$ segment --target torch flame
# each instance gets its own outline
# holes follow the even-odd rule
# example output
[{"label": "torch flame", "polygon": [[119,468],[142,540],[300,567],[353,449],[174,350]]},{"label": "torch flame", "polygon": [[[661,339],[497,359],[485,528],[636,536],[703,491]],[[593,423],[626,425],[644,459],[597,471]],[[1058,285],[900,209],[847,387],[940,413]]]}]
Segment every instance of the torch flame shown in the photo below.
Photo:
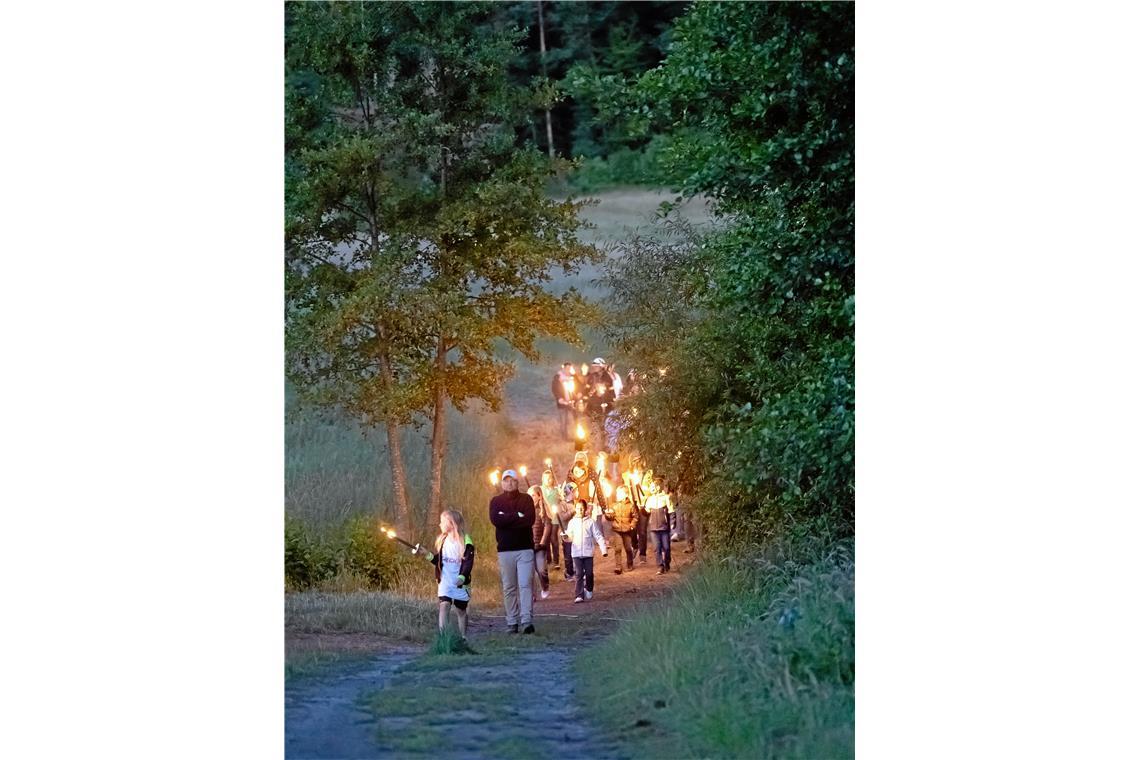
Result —
[{"label": "torch flame", "polygon": [[601,483],[604,496],[608,499],[611,497],[613,489],[610,483],[606,479],[602,479]]},{"label": "torch flame", "polygon": [[525,478],[527,475],[527,468],[525,465],[521,465],[518,469],[520,475]]},{"label": "torch flame", "polygon": [[492,471],[489,475],[489,481],[491,485],[497,485],[499,480],[500,473],[498,469]]},{"label": "torch flame", "polygon": [[576,436],[580,440],[584,440],[586,436],[586,432],[584,428],[580,422],[577,426]]},{"label": "torch flame", "polygon": [[545,466],[548,468],[552,467],[552,458],[548,457],[544,461]]},{"label": "torch flame", "polygon": [[566,380],[562,382],[562,383],[566,396],[568,397],[572,395],[574,390],[574,382],[571,380]]}]

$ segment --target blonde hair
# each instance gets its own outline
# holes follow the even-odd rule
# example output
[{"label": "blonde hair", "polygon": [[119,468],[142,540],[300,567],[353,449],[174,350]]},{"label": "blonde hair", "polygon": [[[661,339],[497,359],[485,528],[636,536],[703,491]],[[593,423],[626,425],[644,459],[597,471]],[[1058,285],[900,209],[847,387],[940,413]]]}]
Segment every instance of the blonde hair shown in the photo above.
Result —
[{"label": "blonde hair", "polygon": [[446,517],[451,523],[451,530],[443,532],[438,536],[435,544],[437,553],[441,552],[443,545],[447,538],[452,538],[462,547],[464,543],[465,527],[465,522],[461,513],[457,510],[450,509],[441,511],[441,517]]}]

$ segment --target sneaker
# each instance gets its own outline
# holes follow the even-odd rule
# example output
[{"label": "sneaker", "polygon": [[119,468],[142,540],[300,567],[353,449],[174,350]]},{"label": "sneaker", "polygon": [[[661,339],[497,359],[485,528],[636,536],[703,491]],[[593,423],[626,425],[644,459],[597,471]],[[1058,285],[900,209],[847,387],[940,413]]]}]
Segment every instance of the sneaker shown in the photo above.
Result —
[{"label": "sneaker", "polygon": [[643,556],[640,556],[640,564],[644,565],[647,564],[647,559],[645,555],[641,555]]},{"label": "sneaker", "polygon": [[549,598],[550,594],[551,593],[547,590],[543,590],[540,594],[542,600]]},{"label": "sneaker", "polygon": [[659,568],[656,574],[659,575],[663,575],[666,571],[664,567],[659,567]]},{"label": "sneaker", "polygon": [[617,568],[613,570],[614,575],[615,574],[619,574],[619,576],[622,572],[623,571],[619,568]]},{"label": "sneaker", "polygon": [[583,597],[579,596],[574,599],[574,603],[581,603],[584,601]]},{"label": "sneaker", "polygon": [[553,569],[560,569],[560,565],[559,563],[555,563],[551,565],[552,570]]},{"label": "sneaker", "polygon": [[518,624],[508,625],[508,632],[513,634],[519,632],[519,628]]},{"label": "sneaker", "polygon": [[576,580],[574,575],[569,575],[564,578],[567,582]]},{"label": "sneaker", "polygon": [[527,624],[522,631],[523,634],[533,634],[535,631],[533,624]]},{"label": "sneaker", "polygon": [[585,592],[585,596],[587,600],[588,600],[592,599],[593,595],[593,591],[587,590]]}]

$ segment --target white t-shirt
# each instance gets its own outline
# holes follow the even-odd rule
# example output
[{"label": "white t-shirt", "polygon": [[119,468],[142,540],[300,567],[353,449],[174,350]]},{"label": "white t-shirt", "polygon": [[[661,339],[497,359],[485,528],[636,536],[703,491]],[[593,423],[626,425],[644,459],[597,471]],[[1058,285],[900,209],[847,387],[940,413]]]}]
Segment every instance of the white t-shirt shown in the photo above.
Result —
[{"label": "white t-shirt", "polygon": [[440,549],[441,561],[441,575],[437,595],[446,596],[454,600],[469,601],[470,597],[467,585],[461,588],[457,587],[459,571],[463,556],[465,546],[451,537],[447,537]]}]

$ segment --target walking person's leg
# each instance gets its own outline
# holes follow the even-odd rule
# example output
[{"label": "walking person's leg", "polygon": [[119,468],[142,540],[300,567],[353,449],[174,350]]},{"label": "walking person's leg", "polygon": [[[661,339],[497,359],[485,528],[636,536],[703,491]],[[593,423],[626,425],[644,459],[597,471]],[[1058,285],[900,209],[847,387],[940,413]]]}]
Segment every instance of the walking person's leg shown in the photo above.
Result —
[{"label": "walking person's leg", "polygon": [[548,595],[549,589],[549,579],[546,561],[546,549],[535,550],[534,565],[535,563],[535,570],[540,582],[540,586],[544,599]]},{"label": "walking person's leg", "polygon": [[641,564],[646,564],[646,560],[648,547],[648,516],[639,513],[638,522],[639,552]]},{"label": "walking person's leg", "polygon": [[446,601],[441,599],[439,603],[439,616],[438,620],[439,626],[439,630],[441,633],[445,630],[451,606],[451,601]]},{"label": "walking person's leg", "polygon": [[519,586],[518,593],[520,623],[524,628],[533,624],[533,577],[535,573],[535,556],[533,550],[523,550],[516,553],[517,574]]},{"label": "walking person's leg", "polygon": [[652,536],[652,540],[654,545],[654,555],[660,570],[664,570],[665,565],[664,552],[664,538],[668,531],[661,531],[655,530],[650,532]]},{"label": "walking person's leg", "polygon": [[627,570],[633,570],[634,554],[632,543],[633,541],[633,535],[632,531],[628,531],[621,534],[622,544],[626,559],[626,566]]},{"label": "walking person's leg", "polygon": [[467,622],[467,609],[469,602],[458,602],[455,604],[457,616],[459,634],[461,638],[466,638]]},{"label": "walking person's leg", "polygon": [[668,572],[671,568],[671,536],[669,531],[664,531],[663,533],[665,570]]},{"label": "walking person's leg", "polygon": [[587,558],[583,558],[583,571],[585,574],[585,590],[590,594],[592,594],[594,586],[594,571],[593,569],[594,557],[589,557]]},{"label": "walking person's leg", "polygon": [[564,569],[566,581],[576,576],[576,565],[571,555],[572,543],[568,541],[562,542],[564,562]]},{"label": "walking person's leg", "polygon": [[575,596],[576,600],[584,598],[584,580],[585,576],[584,567],[584,558],[577,557],[573,557],[575,584]]},{"label": "walking person's leg", "polygon": [[498,557],[507,627],[516,633],[519,621],[519,593],[516,561],[515,556],[517,552],[499,552]]}]

